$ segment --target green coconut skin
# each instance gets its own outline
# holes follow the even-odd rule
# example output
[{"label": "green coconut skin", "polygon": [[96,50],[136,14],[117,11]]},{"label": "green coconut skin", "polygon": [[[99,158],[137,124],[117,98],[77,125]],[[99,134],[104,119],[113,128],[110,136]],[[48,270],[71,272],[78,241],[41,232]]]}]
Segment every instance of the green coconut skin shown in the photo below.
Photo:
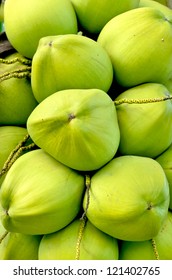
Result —
[{"label": "green coconut skin", "polygon": [[[116,106],[117,114],[118,121],[120,130],[120,141],[119,150],[122,155],[131,155],[146,156],[154,158],[161,154],[163,152],[171,145],[172,141],[172,101],[170,100],[159,102],[151,102],[140,104],[130,104],[124,103],[120,105]],[[132,100],[137,100],[163,98],[167,98],[171,96],[167,88],[161,84],[153,83],[148,83],[137,86],[125,91],[116,98],[116,102],[123,99]]]},{"label": "green coconut skin", "polygon": [[36,144],[57,160],[70,167],[71,168],[81,171],[88,171],[95,170],[101,167],[114,157],[117,151],[119,143],[120,135],[116,113],[116,110],[112,100],[106,93],[98,89],[91,89],[87,90],[79,89],[74,89],[72,90],[66,90],[57,92],[48,97],[40,103],[30,115],[27,122],[27,129],[31,137]]},{"label": "green coconut skin", "polygon": [[[28,77],[19,78],[15,77],[11,77],[0,82],[0,125],[5,125],[24,126],[26,123],[28,117],[32,111],[37,105],[37,102],[34,96],[32,91],[30,78]],[[0,75],[6,73],[25,69],[27,65],[22,65],[19,61],[11,64],[6,64],[0,63]],[[22,59],[25,57],[16,52],[8,56],[4,59],[8,60],[12,60],[18,58]]]},{"label": "green coconut skin", "polygon": [[[1,241],[0,246],[0,260],[38,260],[38,251],[40,243],[42,236],[36,235],[27,235],[19,233],[12,232],[8,232],[8,233],[5,238]],[[2,224],[0,222],[0,238],[5,232],[5,230]]]},{"label": "green coconut skin", "polygon": [[85,0],[83,5],[83,0],[71,0],[72,3],[76,12],[80,25],[86,30],[91,33],[99,33],[106,23],[112,18],[118,15],[119,14],[131,9],[137,8],[140,0],[127,0],[123,1],[119,0],[106,0],[102,1],[98,0]]},{"label": "green coconut skin", "polygon": [[1,1],[0,6],[0,31],[2,27],[2,23],[4,22],[4,2]]},{"label": "green coconut skin", "polygon": [[101,46],[95,41],[88,37],[74,34],[65,34],[67,35],[50,36],[44,37],[40,39],[38,47],[32,61],[32,65],[31,82],[34,95],[37,101],[40,102],[48,96],[59,90],[70,89],[86,89],[95,88],[108,91],[112,83],[113,77],[113,70],[111,61],[108,55],[102,46]]},{"label": "green coconut skin", "polygon": [[172,145],[169,145],[171,146],[160,155],[156,158],[157,162],[161,165],[165,173],[169,184],[170,194],[170,202],[169,209],[172,210]]},{"label": "green coconut skin", "polygon": [[[81,220],[75,220],[65,228],[55,233],[47,235],[44,235],[41,241],[39,248],[39,260],[75,260],[77,254],[76,250]],[[100,231],[100,230],[95,227],[88,221],[87,221],[84,229],[79,249],[79,260],[118,260],[118,244],[117,240]]]},{"label": "green coconut skin", "polygon": [[16,160],[8,172],[1,186],[0,199],[2,207],[1,216],[2,223],[6,230],[12,232],[16,232],[35,235],[40,235],[54,232],[64,227],[74,219],[80,210],[84,188],[84,177],[71,169],[58,162],[50,156],[40,149],[31,151],[23,155]]},{"label": "green coconut skin", "polygon": [[164,6],[168,6],[166,7],[172,8],[172,5],[171,0],[153,0],[156,2],[163,4]]},{"label": "green coconut skin", "polygon": [[[87,216],[92,224],[104,232],[118,239],[130,241],[143,241],[148,240],[157,235],[168,213],[169,201],[169,187],[167,179],[161,166],[155,160],[145,157],[133,156],[121,156],[114,159],[94,174],[91,180],[91,185],[89,197],[89,205],[87,211]],[[88,196],[85,194],[83,203],[84,211],[86,208]]]},{"label": "green coconut skin", "polygon": [[148,7],[143,7],[130,10],[115,17],[108,22],[101,31],[97,41],[105,48],[111,59],[113,65],[115,78],[119,84],[125,87],[131,87],[148,82],[165,83],[171,79],[172,67],[172,53],[171,49],[172,43],[172,19],[167,19],[163,13],[156,8]]},{"label": "green coconut skin", "polygon": [[[151,240],[147,240],[149,241],[138,242],[122,241],[121,246],[119,252],[119,259],[124,260],[155,260],[156,258],[153,249]],[[154,239],[159,257],[160,260],[172,260],[172,238],[171,240],[172,232],[172,213],[169,211],[167,216],[159,232],[154,238]]]},{"label": "green coconut skin", "polygon": [[[170,19],[171,17],[172,19],[172,10],[167,6],[167,2],[166,0],[162,1],[162,3],[160,2],[161,1],[145,0],[140,0],[139,5],[139,7],[151,7],[156,8],[162,12],[165,16],[165,17]],[[163,3],[163,2],[166,2],[166,6],[165,3]]]},{"label": "green coconut skin", "polygon": [[14,0],[6,0],[4,7],[4,20],[6,33],[9,40],[13,47],[20,53],[28,58],[32,58],[37,48],[40,39],[45,36],[52,35],[67,34],[74,33],[74,35],[78,31],[76,14],[72,5],[69,0],[48,0],[40,1],[30,0],[26,1],[20,0],[12,1]]},{"label": "green coconut skin", "polygon": [[[19,143],[21,141],[22,141],[25,136],[26,136],[27,132],[26,128],[22,127],[14,126],[1,126],[0,129],[0,170],[3,168],[4,164],[8,158],[10,154],[13,150]],[[1,186],[2,182],[4,179],[5,174],[1,177],[0,178],[0,184]]]},{"label": "green coconut skin", "polygon": [[[147,0],[140,0],[139,7],[150,7],[158,9],[165,17],[167,19],[171,22],[172,16],[172,4],[171,0],[169,1],[163,0],[159,1]],[[172,92],[172,81],[168,76],[167,79],[162,83],[170,90],[168,91]]]}]

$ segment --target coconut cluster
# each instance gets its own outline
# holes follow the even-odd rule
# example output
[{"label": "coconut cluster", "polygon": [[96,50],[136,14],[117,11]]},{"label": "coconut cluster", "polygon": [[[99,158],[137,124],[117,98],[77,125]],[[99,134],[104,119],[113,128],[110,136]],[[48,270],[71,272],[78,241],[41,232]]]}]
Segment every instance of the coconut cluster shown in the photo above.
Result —
[{"label": "coconut cluster", "polygon": [[85,0],[47,0],[41,1],[7,0],[1,4],[2,36],[7,36],[0,45],[0,96],[0,260],[121,260],[140,259],[145,260],[172,259],[172,100],[172,11],[165,1],[140,0],[110,1]]}]

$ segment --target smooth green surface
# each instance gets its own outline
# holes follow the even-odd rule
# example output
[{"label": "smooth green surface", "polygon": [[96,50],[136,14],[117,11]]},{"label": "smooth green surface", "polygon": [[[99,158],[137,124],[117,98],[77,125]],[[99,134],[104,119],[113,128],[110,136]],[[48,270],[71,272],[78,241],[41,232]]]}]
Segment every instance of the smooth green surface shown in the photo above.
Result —
[{"label": "smooth green surface", "polygon": [[40,103],[30,115],[27,122],[27,128],[30,135],[34,142],[57,160],[70,167],[71,168],[82,171],[86,171],[95,170],[101,167],[114,157],[119,146],[120,134],[116,112],[114,104],[110,97],[105,92],[98,89],[72,89],[57,92],[48,97]]},{"label": "smooth green surface", "polygon": [[[87,216],[91,223],[104,232],[118,239],[130,241],[144,241],[153,238],[159,231],[168,213],[169,201],[169,186],[164,171],[158,162],[150,158],[134,156],[120,156],[114,159],[94,174],[91,180],[91,186],[89,194],[89,205],[87,211]],[[83,203],[84,210],[86,209],[87,201],[87,195],[85,195]]]},{"label": "smooth green surface", "polygon": [[73,34],[66,34],[68,35],[48,36],[41,39],[32,61],[32,67],[31,82],[34,95],[36,99],[40,102],[48,96],[58,91],[66,89],[100,89],[106,91],[108,91],[112,83],[113,77],[113,70],[111,61],[105,50],[95,41],[85,36]]},{"label": "smooth green surface", "polygon": [[76,220],[70,224],[65,228],[53,234],[45,235],[41,241],[39,249],[39,260],[75,260],[77,257],[80,260],[118,260],[118,244],[117,240],[113,238],[102,232],[95,227],[88,221],[87,221],[83,230],[80,246],[77,246],[78,238],[80,238],[79,234],[83,221],[79,220]]},{"label": "smooth green surface", "polygon": [[39,235],[54,232],[64,227],[68,224],[75,218],[79,211],[81,206],[84,189],[84,177],[71,169],[58,162],[50,156],[40,149],[38,149],[27,153],[18,158],[13,164],[5,178],[1,187],[0,198],[2,207],[1,216],[3,226],[9,231],[27,234]]}]

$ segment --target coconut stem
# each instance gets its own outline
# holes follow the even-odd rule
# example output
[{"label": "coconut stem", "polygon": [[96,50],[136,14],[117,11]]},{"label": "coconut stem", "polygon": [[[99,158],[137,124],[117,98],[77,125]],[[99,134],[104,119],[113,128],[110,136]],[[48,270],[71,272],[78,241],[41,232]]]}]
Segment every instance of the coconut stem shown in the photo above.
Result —
[{"label": "coconut stem", "polygon": [[76,254],[75,259],[78,260],[80,259],[80,248],[81,242],[83,235],[84,230],[87,218],[86,217],[85,215],[84,217],[80,219],[80,223],[78,236],[77,240],[76,249]]},{"label": "coconut stem", "polygon": [[86,175],[85,185],[86,187],[86,193],[87,197],[85,210],[83,214],[82,215],[81,219],[83,219],[86,215],[89,205],[90,199],[90,192],[89,194],[91,184],[91,180],[89,175]]},{"label": "coconut stem", "polygon": [[91,180],[89,175],[86,175],[85,182],[86,189],[86,193],[87,197],[86,206],[85,210],[80,219],[80,224],[78,237],[76,247],[76,254],[75,259],[78,260],[80,259],[80,248],[81,242],[83,235],[84,230],[87,219],[86,215],[88,208],[90,199],[89,188],[90,190]]},{"label": "coconut stem", "polygon": [[31,67],[27,66],[29,67],[25,67],[24,69],[20,69],[8,72],[6,72],[0,75],[0,82],[1,82],[8,79],[13,78],[19,78],[19,79],[23,78],[27,78],[29,77],[30,79],[31,75]]},{"label": "coconut stem", "polygon": [[29,150],[35,147],[36,146],[35,143],[28,144],[27,146],[24,146],[30,137],[28,134],[27,134],[21,142],[19,142],[19,143],[12,151],[4,164],[3,168],[2,169],[0,172],[0,178],[3,175],[9,170],[12,165],[16,160],[22,153],[24,151]]},{"label": "coconut stem", "polygon": [[129,99],[125,98],[117,100],[114,100],[114,104],[117,106],[125,103],[130,104],[138,104],[151,103],[160,102],[168,100],[171,100],[172,98],[172,96],[168,95],[169,96],[157,98],[153,98],[137,99]]},{"label": "coconut stem", "polygon": [[3,232],[5,233],[0,237],[0,244],[1,244],[3,240],[4,240],[8,233],[8,231]]},{"label": "coconut stem", "polygon": [[32,61],[28,59],[19,57],[17,57],[15,58],[10,60],[6,59],[0,58],[0,63],[7,64],[12,64],[18,62],[24,65],[31,65]]},{"label": "coconut stem", "polygon": [[153,249],[153,250],[156,260],[160,260],[159,255],[156,244],[155,239],[152,239],[151,241]]}]

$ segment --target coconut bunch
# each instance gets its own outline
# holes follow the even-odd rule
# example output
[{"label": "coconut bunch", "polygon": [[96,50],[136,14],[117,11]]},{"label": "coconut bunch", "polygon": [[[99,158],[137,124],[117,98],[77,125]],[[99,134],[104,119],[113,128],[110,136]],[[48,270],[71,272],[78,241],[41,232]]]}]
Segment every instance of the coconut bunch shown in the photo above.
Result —
[{"label": "coconut bunch", "polygon": [[1,21],[4,27],[0,42],[0,260],[128,260],[132,259],[151,260],[172,260],[172,108],[172,12],[169,1],[137,0],[118,1],[76,0],[49,0],[41,1],[7,0],[1,2]]}]

